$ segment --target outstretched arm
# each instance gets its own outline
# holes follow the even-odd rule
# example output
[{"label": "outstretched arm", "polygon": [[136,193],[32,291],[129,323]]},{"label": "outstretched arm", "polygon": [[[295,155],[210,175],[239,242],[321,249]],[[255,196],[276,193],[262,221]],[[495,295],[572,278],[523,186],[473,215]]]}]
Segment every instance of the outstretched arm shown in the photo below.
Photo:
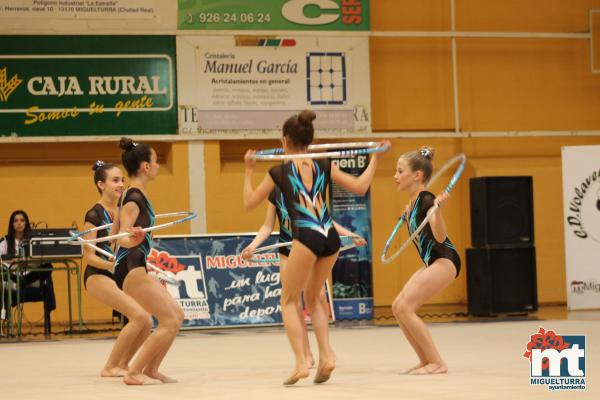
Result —
[{"label": "outstretched arm", "polygon": [[[331,175],[332,180],[349,191],[358,195],[364,195],[368,190],[374,177],[378,162],[378,160],[383,154],[383,152],[376,152],[372,156],[368,166],[360,176],[356,177],[350,174],[341,171],[337,165],[332,164]],[[389,140],[385,140],[380,143],[379,147],[390,146]]]}]

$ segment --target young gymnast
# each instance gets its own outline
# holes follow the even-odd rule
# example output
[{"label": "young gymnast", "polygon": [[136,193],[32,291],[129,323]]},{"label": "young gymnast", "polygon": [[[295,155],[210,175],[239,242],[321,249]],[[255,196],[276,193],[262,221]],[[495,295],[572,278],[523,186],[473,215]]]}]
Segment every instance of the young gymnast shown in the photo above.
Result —
[{"label": "young gymnast", "polygon": [[153,226],[155,218],[154,210],[146,194],[147,185],[157,176],[159,167],[156,152],[147,144],[138,144],[127,138],[122,138],[120,144],[122,150],[122,162],[130,178],[130,186],[121,198],[119,217],[120,232],[128,232],[133,235],[118,240],[119,248],[116,256],[115,279],[118,286],[128,295],[132,297],[150,314],[158,319],[158,327],[148,338],[131,364],[123,380],[127,385],[138,385],[158,383],[173,383],[178,381],[159,372],[159,367],[176,337],[184,318],[183,310],[158,281],[148,275],[146,269],[146,261],[151,245],[151,234],[142,232],[142,228]]},{"label": "young gymnast", "polygon": [[[368,167],[359,177],[344,173],[329,159],[314,160],[308,157],[295,159],[271,168],[255,191],[252,187],[252,175],[255,165],[255,150],[248,150],[245,156],[246,169],[243,193],[245,209],[249,210],[254,208],[268,197],[276,185],[283,194],[292,223],[292,247],[288,258],[285,277],[282,281],[281,305],[285,329],[296,360],[295,367],[289,378],[284,381],[285,385],[295,384],[299,379],[308,377],[309,371],[303,344],[304,340],[304,322],[297,312],[303,289],[305,301],[309,309],[319,349],[319,361],[314,383],[322,383],[327,381],[335,367],[335,361],[329,341],[328,326],[328,319],[319,300],[321,290],[337,258],[340,245],[340,240],[327,207],[326,200],[327,187],[330,178],[351,192],[362,195],[366,193],[374,176],[380,153],[374,154]],[[317,116],[311,111],[306,110],[287,119],[283,127],[282,143],[285,154],[307,154],[308,145],[312,142],[314,134],[313,121]]]},{"label": "young gymnast", "polygon": [[[84,246],[83,251],[87,265],[84,275],[84,284],[90,296],[126,316],[128,321],[119,334],[107,361],[100,373],[102,377],[123,377],[128,369],[128,364],[135,353],[150,334],[151,326],[150,315],[131,297],[127,295],[117,287],[112,273],[114,257],[110,259],[89,246]],[[124,188],[123,174],[120,168],[113,164],[98,161],[93,165],[94,175],[94,183],[101,196],[98,202],[86,213],[85,218],[84,230],[90,230],[96,227],[113,223],[114,218],[118,212],[117,204]],[[109,235],[111,227],[84,234],[84,239],[88,240],[105,237]],[[97,246],[110,253],[114,252],[109,242],[101,242]]]},{"label": "young gymnast", "polygon": [[[292,226],[288,211],[285,205],[285,200],[279,188],[277,186],[269,195],[266,215],[263,224],[258,231],[256,236],[253,240],[242,252],[242,257],[248,261],[252,258],[254,250],[258,248],[271,234],[273,230],[276,216],[279,222],[279,234],[278,243],[292,242]],[[308,366],[311,369],[314,365],[314,358],[309,343],[307,325],[303,324],[303,346]],[[279,255],[280,275],[282,280],[285,279],[287,260],[290,250],[290,246],[278,248]],[[356,246],[360,247],[366,244],[364,238],[355,235],[350,231],[333,221],[334,226],[339,235],[348,236],[354,236],[353,241]],[[331,309],[325,291],[324,287],[320,293],[320,301],[328,317]],[[304,319],[304,312],[301,301],[297,310],[299,315],[302,320]],[[331,354],[334,354],[331,348]]]},{"label": "young gymnast", "polygon": [[[428,223],[414,241],[416,247],[425,265],[414,273],[394,301],[392,307],[394,315],[400,327],[419,358],[419,364],[404,372],[411,374],[433,374],[446,373],[448,369],[441,357],[424,322],[417,316],[416,311],[423,303],[448,286],[458,275],[461,267],[459,255],[448,237],[441,209],[439,208],[430,218]],[[432,211],[431,207],[436,203],[441,207],[450,195],[445,192],[436,197],[431,193],[425,190],[425,186],[431,177],[433,168],[432,163],[434,152],[431,147],[423,147],[418,151],[414,151],[403,154],[398,160],[394,177],[398,190],[408,192],[410,202],[405,211],[405,217],[410,235],[414,232],[428,214]]]}]

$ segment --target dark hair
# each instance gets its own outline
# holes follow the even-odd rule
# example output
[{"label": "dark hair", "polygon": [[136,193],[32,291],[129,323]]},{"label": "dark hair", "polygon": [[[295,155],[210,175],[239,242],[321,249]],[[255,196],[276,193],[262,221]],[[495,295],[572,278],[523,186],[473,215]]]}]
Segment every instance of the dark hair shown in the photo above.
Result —
[{"label": "dark hair", "polygon": [[142,162],[151,162],[151,152],[152,148],[149,144],[132,142],[134,141],[130,138],[122,137],[119,144],[121,149],[123,150],[122,155],[122,162],[129,176],[132,177],[136,175]]},{"label": "dark hair", "polygon": [[431,179],[433,168],[432,162],[434,157],[434,150],[432,147],[424,146],[420,150],[416,151],[412,151],[405,153],[401,156],[408,164],[412,171],[423,171],[423,183],[427,183]]},{"label": "dark hair", "polygon": [[15,236],[14,221],[17,215],[23,215],[25,222],[25,228],[23,236],[23,239],[30,238],[31,234],[31,228],[29,218],[26,212],[22,210],[15,210],[11,215],[9,219],[8,229],[6,237],[7,245],[7,253],[9,259],[15,257]]},{"label": "dark hair", "polygon": [[316,117],[316,115],[313,111],[305,110],[296,115],[295,115],[287,119],[283,126],[283,135],[290,139],[294,148],[303,148],[312,143],[314,135],[314,128],[312,122]]},{"label": "dark hair", "polygon": [[100,181],[105,182],[107,177],[107,171],[117,166],[112,163],[107,163],[98,159],[91,168],[94,172],[94,183],[100,195],[102,192],[100,188],[97,184]]}]

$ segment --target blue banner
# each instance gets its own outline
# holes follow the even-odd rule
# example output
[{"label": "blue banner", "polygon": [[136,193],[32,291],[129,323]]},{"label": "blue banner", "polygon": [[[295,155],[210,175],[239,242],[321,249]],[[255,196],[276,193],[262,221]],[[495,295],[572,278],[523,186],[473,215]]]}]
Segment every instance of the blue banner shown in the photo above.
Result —
[{"label": "blue banner", "polygon": [[[154,244],[148,260],[160,268],[174,273],[180,283],[179,287],[172,285],[165,286],[170,293],[181,305],[185,314],[184,328],[249,325],[250,324],[282,324],[280,301],[281,288],[278,255],[273,253],[267,253],[261,256],[265,261],[257,262],[247,262],[241,258],[240,252],[253,240],[254,235],[159,237],[154,239]],[[263,245],[276,243],[277,236],[272,236]]]},{"label": "blue banner", "polygon": [[[333,299],[334,311],[337,319],[373,319],[372,258],[372,249],[370,191],[364,196],[358,196],[347,191],[342,187],[332,182],[330,200],[333,219],[342,226],[366,239],[367,243],[365,246],[348,250],[340,253],[333,270]],[[343,172],[358,176],[367,168],[369,160],[367,155],[360,155],[352,157],[333,160]]]},{"label": "blue banner", "polygon": [[[241,258],[241,252],[255,238],[254,234],[237,235],[169,236],[155,237],[148,261],[163,270],[173,272],[180,286],[166,284],[165,287],[181,306],[185,315],[183,329],[269,324],[282,324],[280,300],[281,292],[279,257],[277,252],[257,254],[254,262],[247,262]],[[270,245],[277,242],[278,235],[273,235],[261,245]],[[330,298],[326,286],[326,291],[328,302]],[[305,312],[307,322],[311,321]],[[155,273],[148,270],[149,275]],[[332,313],[331,320],[335,319]]]}]

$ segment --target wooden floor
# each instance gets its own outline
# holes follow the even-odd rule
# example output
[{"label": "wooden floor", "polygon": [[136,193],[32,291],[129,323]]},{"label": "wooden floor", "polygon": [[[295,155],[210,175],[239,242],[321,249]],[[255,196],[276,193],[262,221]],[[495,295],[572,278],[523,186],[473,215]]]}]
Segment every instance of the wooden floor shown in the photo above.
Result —
[{"label": "wooden floor", "polygon": [[[375,325],[371,323],[341,323],[331,329],[331,340],[338,357],[338,366],[331,380],[324,385],[314,385],[310,378],[292,387],[283,387],[281,383],[292,369],[293,362],[285,334],[281,328],[262,328],[209,331],[185,331],[178,337],[164,364],[164,371],[178,379],[180,383],[148,387],[127,387],[118,379],[99,378],[98,373],[114,341],[114,333],[68,339],[62,334],[45,341],[0,342],[0,392],[3,399],[131,399],[404,399],[559,399],[600,398],[600,346],[597,339],[600,334],[600,312],[568,312],[561,307],[524,318],[507,316],[483,320],[434,323],[429,324],[432,335],[450,368],[449,373],[444,375],[417,376],[401,375],[399,371],[416,363],[416,357],[398,328],[391,325]],[[588,389],[584,392],[550,392],[544,387],[532,387],[529,382],[529,361],[522,356],[529,338],[540,327],[553,330],[560,334],[583,334],[587,336],[586,365]],[[542,318],[545,313],[550,316],[562,313],[565,318]]]}]

